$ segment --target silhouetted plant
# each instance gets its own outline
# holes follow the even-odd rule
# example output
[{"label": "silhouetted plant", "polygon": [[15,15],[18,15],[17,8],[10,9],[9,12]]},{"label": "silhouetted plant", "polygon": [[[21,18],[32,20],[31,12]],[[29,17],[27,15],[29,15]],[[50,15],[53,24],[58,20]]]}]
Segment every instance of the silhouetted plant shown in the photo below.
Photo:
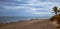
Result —
[{"label": "silhouetted plant", "polygon": [[59,7],[55,6],[54,5],[53,10],[55,13],[56,14],[57,14],[58,8]]}]

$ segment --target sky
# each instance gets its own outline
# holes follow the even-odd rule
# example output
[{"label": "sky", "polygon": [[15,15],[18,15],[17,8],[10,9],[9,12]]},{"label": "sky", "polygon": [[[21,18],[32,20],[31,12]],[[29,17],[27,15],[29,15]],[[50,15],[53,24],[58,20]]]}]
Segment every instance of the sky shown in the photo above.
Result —
[{"label": "sky", "polygon": [[60,3],[59,5],[60,1],[60,0],[0,0],[0,16],[49,16],[53,14],[52,12],[54,11],[52,9],[53,7],[54,6],[60,7]]}]

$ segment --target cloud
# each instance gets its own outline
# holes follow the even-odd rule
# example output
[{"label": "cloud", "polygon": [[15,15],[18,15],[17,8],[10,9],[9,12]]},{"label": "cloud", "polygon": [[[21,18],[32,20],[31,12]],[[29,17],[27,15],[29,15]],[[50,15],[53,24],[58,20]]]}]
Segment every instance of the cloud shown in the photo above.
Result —
[{"label": "cloud", "polygon": [[[20,15],[27,14],[25,15],[30,14],[51,14],[52,10],[53,5],[54,6],[56,6],[60,7],[60,3],[59,5],[60,0],[0,0],[0,14],[9,14],[7,15],[11,14],[11,16],[13,12],[13,15],[17,14],[15,15]],[[11,11],[12,11],[12,12],[11,13]]]},{"label": "cloud", "polygon": [[35,14],[52,14],[49,12],[32,12]]}]

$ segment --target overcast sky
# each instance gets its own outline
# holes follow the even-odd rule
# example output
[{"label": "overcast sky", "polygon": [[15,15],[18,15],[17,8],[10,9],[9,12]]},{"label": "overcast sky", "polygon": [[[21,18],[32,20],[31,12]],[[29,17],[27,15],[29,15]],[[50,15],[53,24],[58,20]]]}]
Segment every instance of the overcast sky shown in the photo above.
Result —
[{"label": "overcast sky", "polygon": [[42,16],[46,15],[45,16],[53,14],[50,12],[52,12],[52,8],[53,6],[57,6],[60,7],[60,6],[59,2],[60,4],[60,0],[0,0],[0,16],[35,16],[33,15],[37,16],[41,15],[39,16],[43,15]]}]

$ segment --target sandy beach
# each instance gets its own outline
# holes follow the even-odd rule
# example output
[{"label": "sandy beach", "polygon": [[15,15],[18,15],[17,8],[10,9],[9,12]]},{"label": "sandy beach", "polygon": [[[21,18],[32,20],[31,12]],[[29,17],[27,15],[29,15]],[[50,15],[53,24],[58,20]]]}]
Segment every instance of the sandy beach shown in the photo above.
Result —
[{"label": "sandy beach", "polygon": [[51,22],[47,19],[37,19],[33,20],[26,20],[22,21],[14,22],[3,24],[0,25],[0,29],[57,29],[57,27],[51,24]]}]

